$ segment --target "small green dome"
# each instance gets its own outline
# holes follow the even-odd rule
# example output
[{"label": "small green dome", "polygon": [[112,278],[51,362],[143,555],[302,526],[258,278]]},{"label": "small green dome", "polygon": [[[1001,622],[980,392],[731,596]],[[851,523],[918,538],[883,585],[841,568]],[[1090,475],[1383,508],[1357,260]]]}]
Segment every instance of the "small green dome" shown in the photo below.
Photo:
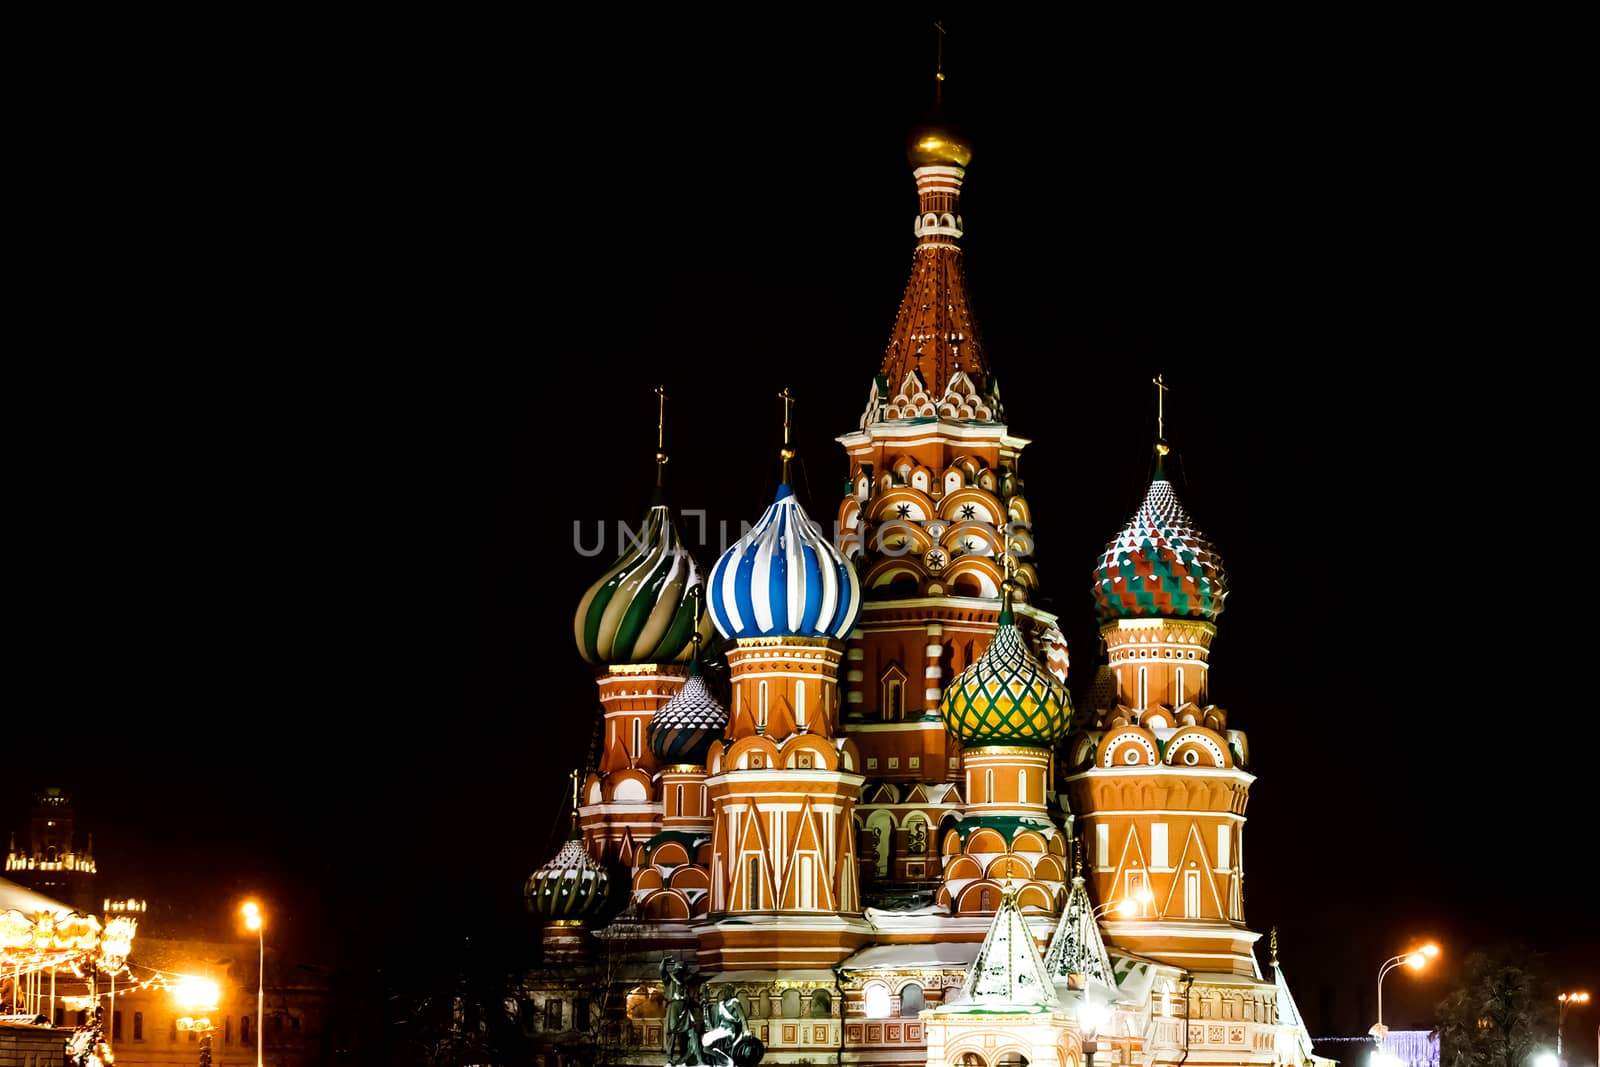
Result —
[{"label": "small green dome", "polygon": [[688,677],[681,689],[652,716],[647,733],[650,749],[661,765],[704,765],[711,743],[722,737],[728,721],[728,714],[711,692],[699,669],[698,661],[690,660]]},{"label": "small green dome", "polygon": [[524,889],[525,903],[532,913],[546,920],[593,920],[606,912],[611,904],[611,879],[606,869],[589,856],[581,840],[571,839],[566,842],[556,856],[530,875]]}]

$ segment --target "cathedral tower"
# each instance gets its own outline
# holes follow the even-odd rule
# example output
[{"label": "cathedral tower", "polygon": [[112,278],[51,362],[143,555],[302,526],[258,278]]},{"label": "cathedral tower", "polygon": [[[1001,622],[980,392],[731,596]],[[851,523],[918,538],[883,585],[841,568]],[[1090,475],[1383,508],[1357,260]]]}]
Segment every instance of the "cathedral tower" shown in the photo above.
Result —
[{"label": "cathedral tower", "polygon": [[1252,775],[1244,770],[1248,749],[1243,733],[1227,729],[1225,710],[1209,702],[1209,654],[1227,592],[1223,562],[1182,506],[1164,467],[1166,444],[1161,442],[1149,491],[1135,514],[1106,549],[1096,569],[1092,591],[1110,661],[1102,668],[1106,699],[1071,745],[1067,783],[1098,900],[1121,905],[1104,926],[1112,944],[1193,971],[1225,971],[1260,978],[1251,947],[1258,936],[1245,928],[1242,903],[1242,828]]},{"label": "cathedral tower", "polygon": [[[958,735],[946,732],[939,712],[948,684],[981,657],[996,631],[1001,608],[1002,556],[1014,560],[1012,631],[1061,683],[1067,672],[1067,647],[1053,616],[1031,605],[1038,578],[1032,560],[1031,514],[1017,465],[1027,440],[1011,433],[968,297],[961,252],[960,192],[972,153],[963,139],[938,121],[916,132],[908,151],[919,200],[911,274],[858,430],[839,437],[849,456],[849,483],[838,513],[841,548],[861,572],[865,605],[851,638],[845,672],[845,717],[872,783],[863,803],[865,874],[875,895],[889,898],[920,886],[931,893],[942,882],[939,844],[962,809],[966,786]],[[988,913],[998,905],[998,894],[991,894]]]},{"label": "cathedral tower", "polygon": [[1068,728],[1072,708],[1067,692],[1028,650],[1012,615],[1008,580],[995,635],[981,657],[959,674],[942,698],[942,722],[947,731],[962,742],[965,814],[945,831],[940,842],[944,871],[938,900],[948,906],[952,915],[993,914],[1013,886],[1016,907],[1052,914],[1059,909],[1065,886],[1065,839],[1050,816],[1046,796],[1051,787],[1052,749]]},{"label": "cathedral tower", "polygon": [[710,691],[697,654],[688,664],[688,676],[682,688],[653,716],[648,731],[649,746],[659,768],[658,780],[663,809],[660,831],[643,843],[635,857],[632,900],[638,916],[654,927],[651,947],[682,952],[680,958],[693,955],[699,945],[691,924],[706,917],[710,906],[713,820],[705,764],[711,747],[721,739],[729,721],[727,711]]},{"label": "cathedral tower", "polygon": [[854,626],[862,604],[856,572],[803,510],[789,486],[789,394],[786,388],[783,478],[774,500],[754,526],[717,561],[708,584],[709,611],[727,646],[733,698],[725,740],[711,744],[706,782],[713,814],[710,926],[702,942],[701,960],[724,969],[829,967],[841,961],[865,941],[855,859],[854,811],[862,782],[855,745],[841,736],[837,671],[846,638]]},{"label": "cathedral tower", "polygon": [[614,884],[608,871],[588,854],[579,827],[578,808],[580,776],[575,770],[572,775],[573,788],[571,826],[567,840],[554,856],[530,875],[524,887],[525,904],[532,915],[541,923],[544,958],[547,963],[579,960],[587,954],[591,946],[589,932],[593,924],[615,910]]},{"label": "cathedral tower", "polygon": [[642,527],[624,551],[581,600],[574,619],[574,635],[581,655],[602,671],[597,677],[604,729],[595,767],[583,787],[580,812],[584,838],[593,857],[632,867],[635,847],[659,830],[661,809],[653,794],[656,762],[645,735],[652,717],[683,685],[686,666],[697,644],[711,637],[711,620],[703,609],[703,578],[699,566],[686,547],[665,499],[662,476],[668,458],[662,449],[666,396],[659,387],[661,420],[658,424],[657,485]]}]

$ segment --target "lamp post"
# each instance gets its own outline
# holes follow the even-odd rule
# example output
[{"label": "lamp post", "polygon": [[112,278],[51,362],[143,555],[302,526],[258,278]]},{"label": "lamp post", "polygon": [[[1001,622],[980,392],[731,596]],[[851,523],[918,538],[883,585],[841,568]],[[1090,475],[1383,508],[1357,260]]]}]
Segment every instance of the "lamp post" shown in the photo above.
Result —
[{"label": "lamp post", "polygon": [[1438,946],[1430,942],[1417,949],[1407,951],[1389,959],[1380,968],[1377,985],[1377,1023],[1368,1032],[1376,1038],[1378,1049],[1381,1054],[1387,1030],[1382,1021],[1382,989],[1384,979],[1390,971],[1403,964],[1414,970],[1421,970],[1428,962],[1439,954]]},{"label": "lamp post", "polygon": [[1585,991],[1579,992],[1564,992],[1558,995],[1558,1022],[1556,1055],[1558,1064],[1562,1063],[1562,1036],[1565,1014],[1569,1007],[1589,1003],[1590,995]]},{"label": "lamp post", "polygon": [[212,1034],[215,1029],[208,1014],[217,1010],[220,999],[220,991],[216,982],[204,978],[183,978],[178,984],[175,991],[180,1006],[196,1014],[178,1018],[175,1025],[179,1031],[191,1031],[199,1034],[200,1055],[199,1060],[200,1067],[211,1067],[212,1060],[211,1051]]},{"label": "lamp post", "polygon": [[1105,902],[1095,907],[1091,916],[1098,920],[1111,911],[1115,911],[1123,918],[1135,917],[1141,913],[1143,908],[1153,902],[1155,896],[1147,887],[1132,896],[1124,896],[1118,900]]},{"label": "lamp post", "polygon": [[257,1039],[257,1067],[264,1067],[263,1053],[264,1031],[264,914],[255,901],[248,901],[243,906],[242,911],[247,929],[255,931],[258,935],[258,1010],[256,1019]]},{"label": "lamp post", "polygon": [[1098,1044],[1097,1037],[1099,1031],[1107,1020],[1110,1006],[1097,1004],[1090,998],[1086,996],[1080,1005],[1077,1013],[1082,1034],[1081,1043],[1085,1056],[1084,1067],[1092,1067]]}]

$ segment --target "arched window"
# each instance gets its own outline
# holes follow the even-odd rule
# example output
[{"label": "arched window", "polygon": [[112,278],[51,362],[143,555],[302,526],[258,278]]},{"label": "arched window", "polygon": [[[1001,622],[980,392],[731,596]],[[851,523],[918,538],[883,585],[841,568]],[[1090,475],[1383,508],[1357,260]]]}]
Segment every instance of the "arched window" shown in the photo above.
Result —
[{"label": "arched window", "polygon": [[764,680],[759,683],[757,726],[758,731],[764,731],[768,721],[768,682]]},{"label": "arched window", "polygon": [[781,993],[781,1007],[782,1017],[786,1019],[798,1018],[800,1014],[800,994],[798,989],[788,988]]},{"label": "arched window", "polygon": [[1018,769],[1018,798],[1020,803],[1026,803],[1028,799],[1027,776],[1026,769]]},{"label": "arched window", "polygon": [[811,1018],[827,1018],[831,1016],[832,1010],[832,1003],[831,994],[825,989],[814,989],[811,995],[810,1002]]},{"label": "arched window", "polygon": [[1176,669],[1176,690],[1174,702],[1174,707],[1180,707],[1185,702],[1184,693],[1184,669],[1180,667]]},{"label": "arched window", "polygon": [[796,720],[795,724],[797,728],[803,728],[806,723],[806,693],[804,680],[797,680],[796,685],[796,699],[795,708]]},{"label": "arched window", "polygon": [[888,987],[879,984],[868,985],[865,991],[865,1009],[867,1017],[877,1019],[890,1017],[890,999]]},{"label": "arched window", "polygon": [[881,714],[884,721],[901,721],[905,715],[905,690],[906,674],[895,664],[891,663],[880,675],[881,695]]},{"label": "arched window", "polygon": [[642,719],[635,717],[632,721],[631,755],[635,760],[639,759],[642,728]]},{"label": "arched window", "polygon": [[900,993],[900,1017],[915,1018],[924,1007],[925,1002],[922,988],[914,983],[903,987]]},{"label": "arched window", "polygon": [[1139,667],[1139,690],[1138,695],[1139,709],[1142,710],[1148,706],[1148,680],[1147,667]]}]

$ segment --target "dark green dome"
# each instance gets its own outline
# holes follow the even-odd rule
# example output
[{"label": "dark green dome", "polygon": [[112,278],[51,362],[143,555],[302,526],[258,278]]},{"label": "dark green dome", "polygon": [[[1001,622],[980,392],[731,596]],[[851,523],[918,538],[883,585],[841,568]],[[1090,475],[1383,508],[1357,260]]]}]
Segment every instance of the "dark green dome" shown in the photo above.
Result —
[{"label": "dark green dome", "polygon": [[700,672],[698,661],[691,660],[688,677],[680,690],[652,716],[648,731],[648,740],[651,751],[660,765],[704,765],[711,743],[722,736],[728,721],[728,713],[713,696]]},{"label": "dark green dome", "polygon": [[531,912],[547,921],[562,920],[590,920],[600,917],[610,907],[612,890],[610,874],[589,856],[580,839],[567,840],[555,857],[538,869],[528,878],[524,892],[526,904]]}]

